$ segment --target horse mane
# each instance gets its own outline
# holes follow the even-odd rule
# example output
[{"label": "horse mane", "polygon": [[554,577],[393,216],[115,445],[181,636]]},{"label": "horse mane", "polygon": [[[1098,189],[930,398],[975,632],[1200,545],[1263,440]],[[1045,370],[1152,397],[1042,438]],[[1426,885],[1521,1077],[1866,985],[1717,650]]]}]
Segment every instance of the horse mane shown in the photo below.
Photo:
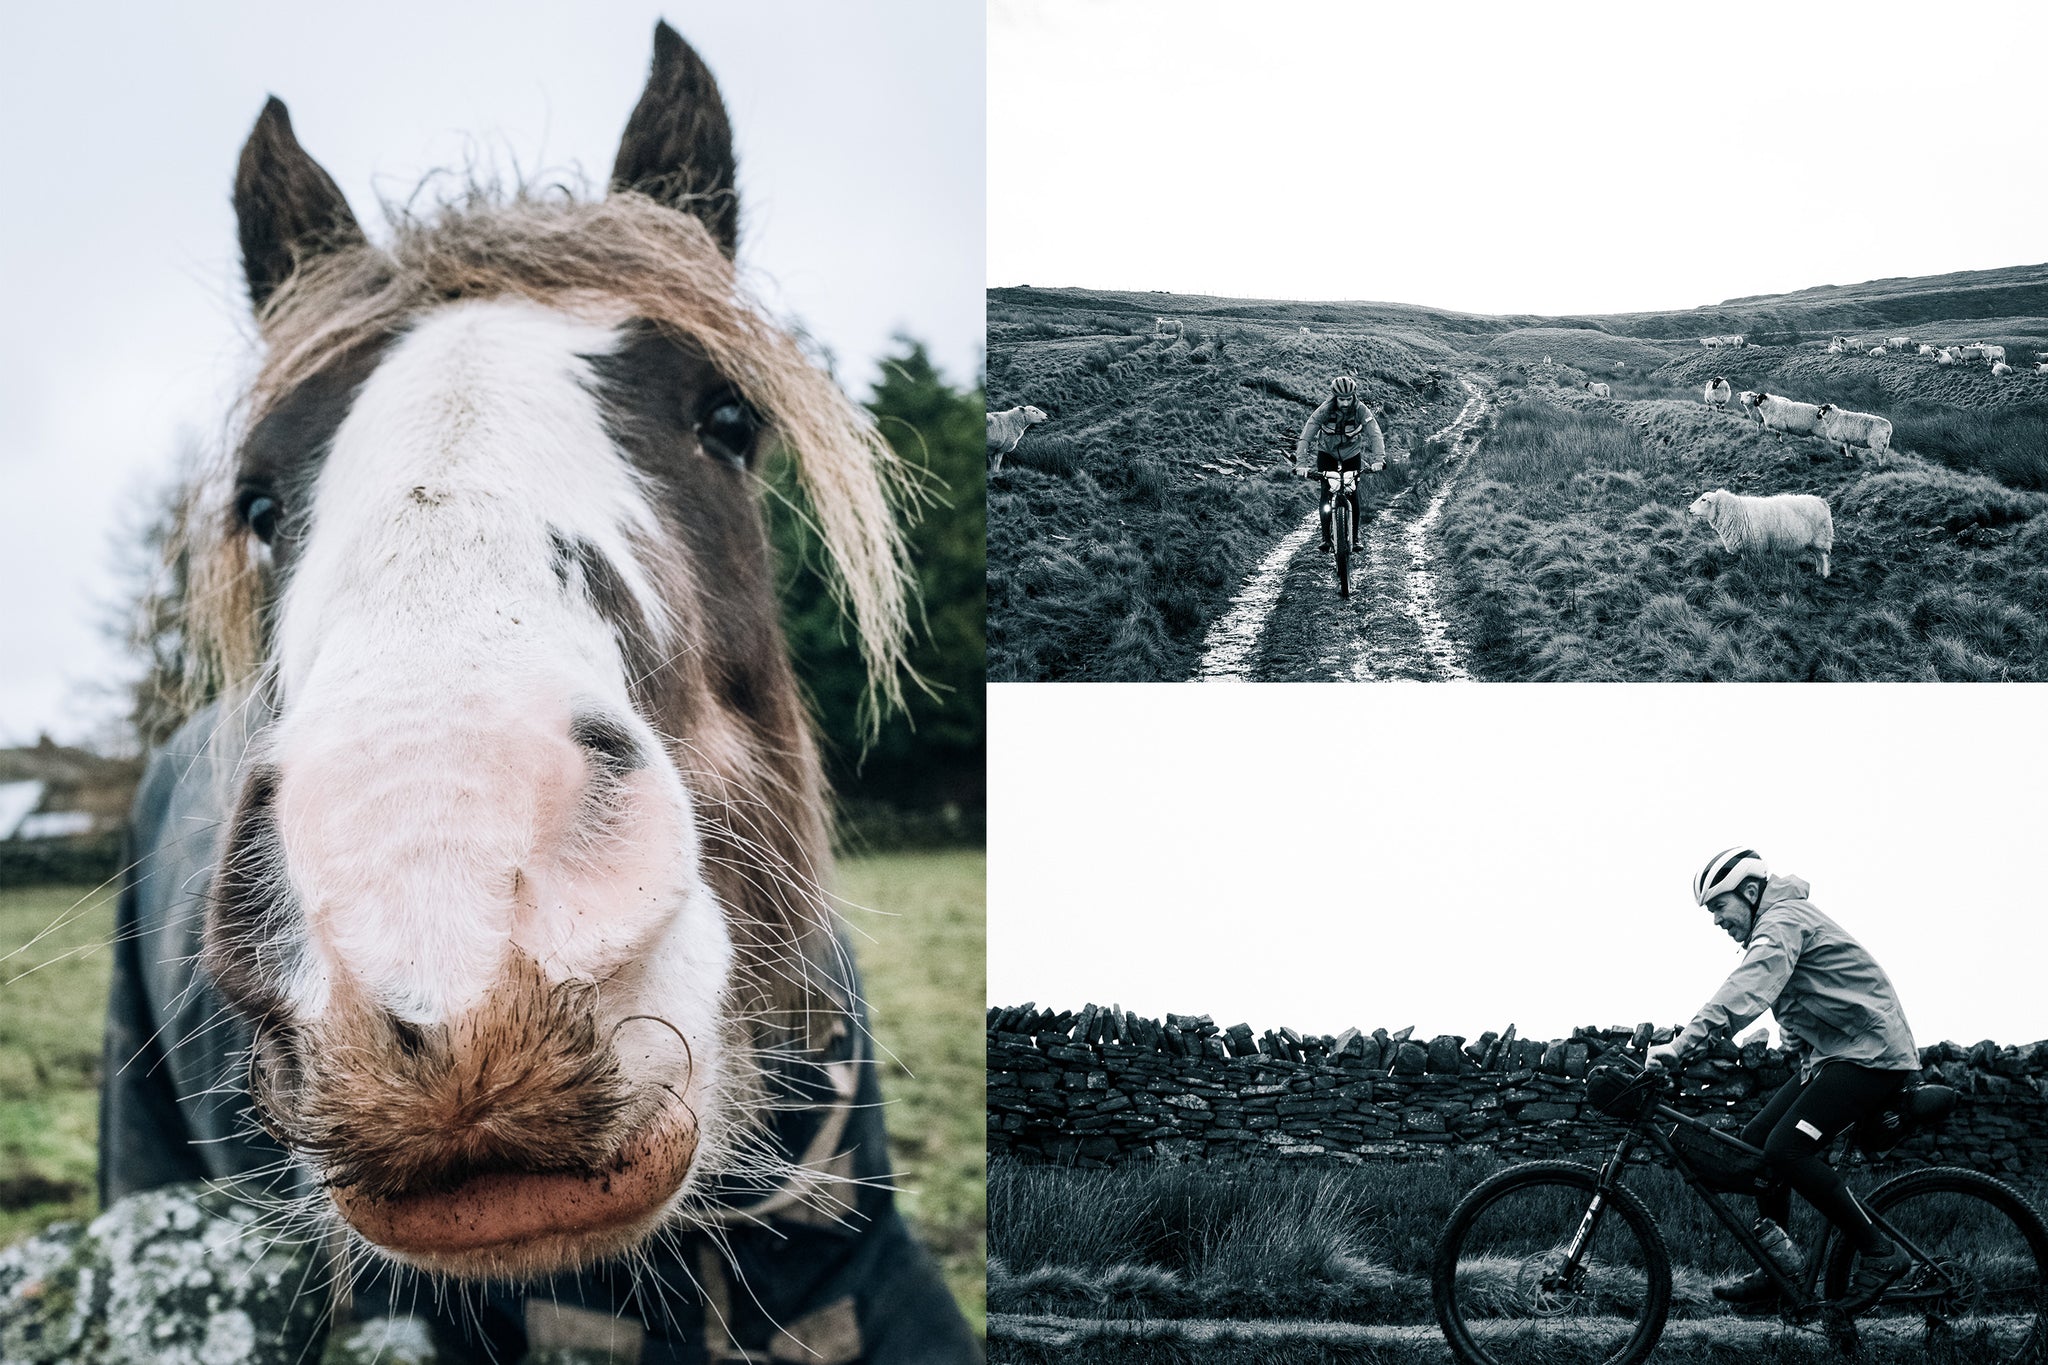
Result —
[{"label": "horse mane", "polygon": [[[864,718],[871,734],[889,708],[901,705],[913,580],[897,512],[918,489],[869,416],[806,356],[796,336],[770,321],[699,218],[633,191],[616,190],[599,199],[578,199],[570,190],[522,187],[507,193],[470,179],[460,193],[426,211],[386,204],[391,240],[382,246],[359,240],[307,257],[257,312],[264,357],[239,413],[244,434],[294,388],[357,347],[376,344],[437,304],[464,298],[515,296],[614,322],[631,315],[698,347],[756,409],[794,465],[811,521],[826,551],[832,595],[853,623],[869,674]],[[188,566],[184,639],[193,656],[186,677],[204,697],[251,680],[263,663],[262,581],[249,538],[235,521],[232,448],[191,509],[181,548]]]}]

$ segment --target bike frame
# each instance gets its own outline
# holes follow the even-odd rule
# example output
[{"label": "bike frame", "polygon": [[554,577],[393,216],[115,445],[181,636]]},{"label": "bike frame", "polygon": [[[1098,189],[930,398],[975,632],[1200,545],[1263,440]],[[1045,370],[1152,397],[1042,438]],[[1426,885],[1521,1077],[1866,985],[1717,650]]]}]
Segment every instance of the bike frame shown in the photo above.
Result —
[{"label": "bike frame", "polygon": [[[1830,1225],[1815,1247],[1797,1280],[1779,1267],[1750,1228],[1707,1183],[1684,1153],[1654,1123],[1671,1122],[1726,1143],[1760,1159],[1763,1151],[1665,1103],[1659,1101],[1633,1123],[1602,1164],[1592,1202],[1568,1246],[1564,1270],[1567,1277],[1576,1273],[1582,1252],[1592,1240],[1614,1190],[1638,1149],[1648,1144],[1661,1152],[1678,1174],[1786,1297],[1786,1313],[1798,1319],[1840,1306],[1818,1293],[1819,1276],[1840,1233]],[[1887,1237],[1907,1249],[1919,1269],[1931,1268],[1940,1273],[1944,1287],[1954,1288],[1950,1272],[1851,1192],[1858,1209]],[[1925,1293],[1898,1292],[1895,1286],[1879,1297],[1884,1301],[1896,1303],[1940,1296],[1941,1287]]]}]

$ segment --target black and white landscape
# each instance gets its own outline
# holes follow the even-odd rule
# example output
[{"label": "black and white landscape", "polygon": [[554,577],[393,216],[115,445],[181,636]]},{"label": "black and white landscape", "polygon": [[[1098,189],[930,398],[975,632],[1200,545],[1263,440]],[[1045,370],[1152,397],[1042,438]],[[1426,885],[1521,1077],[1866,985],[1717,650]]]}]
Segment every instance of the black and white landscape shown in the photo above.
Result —
[{"label": "black and white landscape", "polygon": [[[1488,316],[1390,304],[1277,302],[1081,289],[995,288],[988,295],[991,407],[1030,403],[1047,413],[990,478],[990,676],[1008,680],[2033,680],[2048,671],[2048,320],[2048,265],[1815,289],[1685,311],[1591,316]],[[1388,432],[1389,471],[1365,477],[1364,545],[1347,601],[1317,540],[1315,492],[1285,460],[1303,421],[1337,373],[1357,374]],[[1725,526],[1731,515],[1783,517],[1736,502],[1718,525],[1693,504],[1716,489],[1748,498],[1803,494],[1826,502],[1827,533],[1770,525],[1777,537]],[[1743,391],[1882,417],[1879,431],[1822,429],[1807,407],[1756,415]]]},{"label": "black and white landscape", "polygon": [[[1040,413],[989,478],[989,654],[993,680],[2019,680],[2048,672],[2048,269],[2048,178],[2012,93],[2035,88],[2048,15],[2009,9],[1995,25],[1957,25],[1924,8],[1726,3],[1707,16],[1660,7],[1600,7],[997,3],[990,10],[988,393],[990,409]],[[1348,599],[1312,525],[1316,495],[1283,458],[1338,374],[1355,375],[1382,422],[1391,459],[1364,479],[1363,541]]]}]

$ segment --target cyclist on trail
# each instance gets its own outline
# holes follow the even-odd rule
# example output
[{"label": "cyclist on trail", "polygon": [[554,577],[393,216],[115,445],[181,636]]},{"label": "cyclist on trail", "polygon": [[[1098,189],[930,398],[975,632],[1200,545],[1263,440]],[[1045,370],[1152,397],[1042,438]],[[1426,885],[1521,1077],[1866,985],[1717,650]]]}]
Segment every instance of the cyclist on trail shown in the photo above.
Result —
[{"label": "cyclist on trail", "polygon": [[[1650,1049],[1649,1064],[1672,1069],[1713,1035],[1737,1032],[1768,1011],[1774,1014],[1788,1053],[1799,1054],[1799,1070],[1741,1132],[1740,1138],[1763,1151],[1774,1187],[1757,1197],[1759,1215],[1787,1227],[1794,1189],[1850,1240],[1859,1254],[1849,1291],[1853,1301],[1867,1302],[1906,1272],[1912,1260],[1866,1219],[1826,1157],[1832,1141],[1846,1129],[1892,1102],[1921,1063],[1891,981],[1865,948],[1806,899],[1810,884],[1794,876],[1773,876],[1755,850],[1733,847],[1715,855],[1693,880],[1695,902],[1711,911],[1716,924],[1745,947],[1741,963],[1674,1041]],[[1774,1305],[1778,1289],[1760,1269],[1731,1287],[1716,1287],[1715,1296],[1752,1312]]]},{"label": "cyclist on trail", "polygon": [[[1331,395],[1315,408],[1305,424],[1289,461],[1292,466],[1312,450],[1315,455],[1315,473],[1303,471],[1304,477],[1321,482],[1321,472],[1334,470],[1379,471],[1384,468],[1386,456],[1383,436],[1374,414],[1360,397],[1357,379],[1343,374],[1333,379]],[[1333,500],[1325,483],[1320,513],[1323,553],[1333,552],[1332,532]],[[1349,496],[1353,550],[1361,550],[1359,500],[1355,489]]]}]

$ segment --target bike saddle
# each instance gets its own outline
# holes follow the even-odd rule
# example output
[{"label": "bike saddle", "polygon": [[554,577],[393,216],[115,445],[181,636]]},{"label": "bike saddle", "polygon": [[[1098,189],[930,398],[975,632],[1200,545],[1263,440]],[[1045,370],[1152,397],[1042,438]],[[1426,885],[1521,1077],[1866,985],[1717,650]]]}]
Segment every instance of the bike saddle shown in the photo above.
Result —
[{"label": "bike saddle", "polygon": [[1929,1084],[1914,1086],[1903,1091],[1881,1111],[1858,1122],[1855,1129],[1855,1140],[1866,1152],[1879,1153],[1890,1150],[1915,1132],[1937,1125],[1953,1111],[1958,1101],[1958,1091],[1946,1085]]}]

